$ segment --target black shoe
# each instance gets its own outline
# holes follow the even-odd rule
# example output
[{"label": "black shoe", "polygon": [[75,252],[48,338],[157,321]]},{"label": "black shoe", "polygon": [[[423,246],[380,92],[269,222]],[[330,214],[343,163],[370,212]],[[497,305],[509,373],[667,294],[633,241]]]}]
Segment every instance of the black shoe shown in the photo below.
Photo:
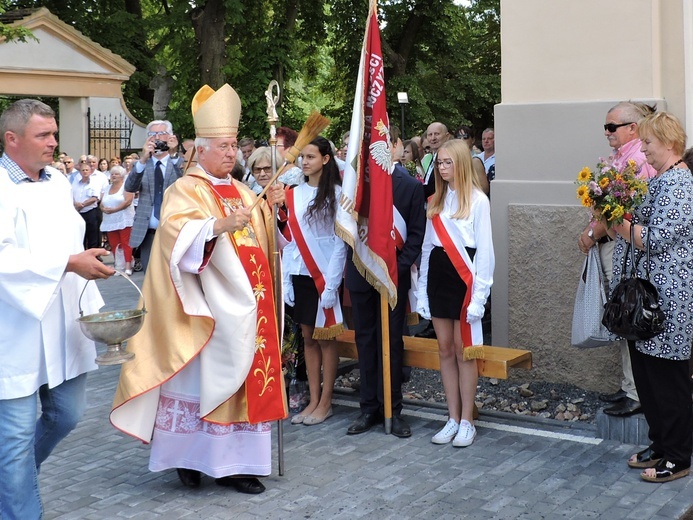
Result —
[{"label": "black shoe", "polygon": [[402,438],[407,438],[411,436],[411,429],[408,423],[399,415],[393,415],[392,420],[391,427],[392,425],[391,433],[396,436]]},{"label": "black shoe", "polygon": [[607,394],[603,393],[598,396],[599,400],[609,403],[615,403],[620,401],[624,399],[627,395],[625,391],[620,389],[616,392],[611,394]]},{"label": "black shoe", "polygon": [[179,478],[182,483],[187,487],[196,488],[200,486],[201,478],[201,472],[199,471],[182,468],[177,468],[176,470]]},{"label": "black shoe", "polygon": [[239,477],[228,476],[215,479],[215,484],[226,487],[233,487],[237,492],[248,494],[259,494],[265,491],[265,487],[256,477]]},{"label": "black shoe", "polygon": [[632,415],[639,412],[641,410],[641,406],[639,402],[627,397],[626,397],[612,406],[604,409],[604,413],[613,416],[618,416],[623,417]]},{"label": "black shoe", "polygon": [[417,337],[433,339],[436,339],[436,334],[433,326],[430,322],[426,329],[414,335]]},{"label": "black shoe", "polygon": [[645,449],[633,455],[627,462],[628,466],[632,468],[640,468],[644,469],[656,466],[663,457],[664,456],[653,451],[651,445]]},{"label": "black shoe", "polygon": [[351,435],[363,433],[369,430],[374,426],[382,423],[383,419],[382,415],[379,413],[363,413],[348,427],[347,434]]}]

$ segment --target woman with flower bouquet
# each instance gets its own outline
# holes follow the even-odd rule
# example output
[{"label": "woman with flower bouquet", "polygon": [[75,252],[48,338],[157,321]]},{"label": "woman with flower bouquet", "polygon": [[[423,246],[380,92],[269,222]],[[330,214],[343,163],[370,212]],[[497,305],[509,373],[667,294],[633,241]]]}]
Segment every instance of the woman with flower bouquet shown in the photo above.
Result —
[{"label": "woman with flower bouquet", "polygon": [[[693,449],[693,418],[688,361],[690,357],[693,333],[693,176],[681,158],[685,147],[686,135],[678,119],[669,113],[661,112],[647,117],[639,123],[643,151],[649,163],[655,168],[657,175],[649,181],[645,198],[631,209],[629,218],[611,217],[609,233],[616,240],[612,289],[621,278],[623,268],[628,272],[631,268],[627,247],[633,226],[637,276],[646,278],[649,270],[651,281],[659,293],[659,303],[666,316],[664,331],[650,340],[628,341],[635,382],[643,411],[649,427],[650,446],[632,456],[627,462],[630,467],[644,469],[640,477],[647,482],[668,482],[688,475]],[[649,266],[644,263],[642,251],[650,251]],[[603,209],[601,215],[609,222],[609,216],[614,214]]]},{"label": "woman with flower bouquet", "polygon": [[[649,165],[640,149],[642,144],[639,136],[638,121],[654,112],[655,108],[640,102],[620,102],[608,111],[605,118],[604,134],[613,152],[608,159],[600,161],[605,165],[609,165],[619,172],[625,169],[628,161],[635,161],[637,176],[644,181],[656,175],[656,171]],[[623,377],[618,391],[614,393],[600,394],[599,398],[611,405],[603,410],[607,415],[626,416],[640,411],[640,405],[633,377],[628,348],[625,341],[619,341]],[[604,276],[611,283],[613,270],[612,259],[615,242],[608,236],[606,223],[592,218],[579,237],[578,242],[579,249],[586,255],[591,247],[597,246]]]}]

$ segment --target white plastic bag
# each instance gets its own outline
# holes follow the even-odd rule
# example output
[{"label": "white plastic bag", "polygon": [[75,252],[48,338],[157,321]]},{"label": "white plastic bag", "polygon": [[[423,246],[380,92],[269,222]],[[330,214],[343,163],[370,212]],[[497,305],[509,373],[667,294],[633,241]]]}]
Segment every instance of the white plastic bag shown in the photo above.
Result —
[{"label": "white plastic bag", "polygon": [[114,268],[121,271],[125,269],[126,264],[123,250],[120,244],[119,244],[116,249],[114,253]]},{"label": "white plastic bag", "polygon": [[602,317],[607,299],[604,285],[606,281],[602,271],[598,246],[590,248],[583,265],[575,300],[572,327],[571,342],[573,346],[581,348],[591,348],[605,346],[615,342],[617,337],[608,331],[602,324]]}]

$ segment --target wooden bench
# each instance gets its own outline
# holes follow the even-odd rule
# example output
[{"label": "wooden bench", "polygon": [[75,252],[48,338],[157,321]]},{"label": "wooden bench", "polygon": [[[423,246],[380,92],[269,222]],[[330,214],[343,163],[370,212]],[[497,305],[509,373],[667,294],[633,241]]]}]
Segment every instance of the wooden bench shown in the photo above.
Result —
[{"label": "wooden bench", "polygon": [[[480,377],[507,379],[509,369],[513,367],[528,369],[532,369],[532,352],[525,350],[484,345],[484,359],[477,359]],[[425,369],[440,370],[440,365],[437,342],[435,339],[404,336],[404,365]],[[347,330],[336,338],[339,356],[343,358],[358,359],[353,330]]]}]

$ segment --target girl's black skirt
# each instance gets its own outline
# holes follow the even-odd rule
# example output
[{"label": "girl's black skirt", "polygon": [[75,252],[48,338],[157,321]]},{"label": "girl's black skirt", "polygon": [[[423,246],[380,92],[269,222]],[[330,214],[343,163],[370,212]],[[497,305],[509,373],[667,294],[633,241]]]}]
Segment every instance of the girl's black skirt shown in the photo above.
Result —
[{"label": "girl's black skirt", "polygon": [[[459,320],[463,303],[467,290],[466,284],[459,275],[443,247],[435,246],[431,252],[429,260],[427,291],[431,316],[438,318]],[[467,252],[473,261],[476,248],[466,248]]]},{"label": "girl's black skirt", "polygon": [[311,277],[303,275],[292,275],[292,280],[295,300],[293,314],[293,318],[295,322],[314,327],[318,308],[319,295],[314,281]]}]

